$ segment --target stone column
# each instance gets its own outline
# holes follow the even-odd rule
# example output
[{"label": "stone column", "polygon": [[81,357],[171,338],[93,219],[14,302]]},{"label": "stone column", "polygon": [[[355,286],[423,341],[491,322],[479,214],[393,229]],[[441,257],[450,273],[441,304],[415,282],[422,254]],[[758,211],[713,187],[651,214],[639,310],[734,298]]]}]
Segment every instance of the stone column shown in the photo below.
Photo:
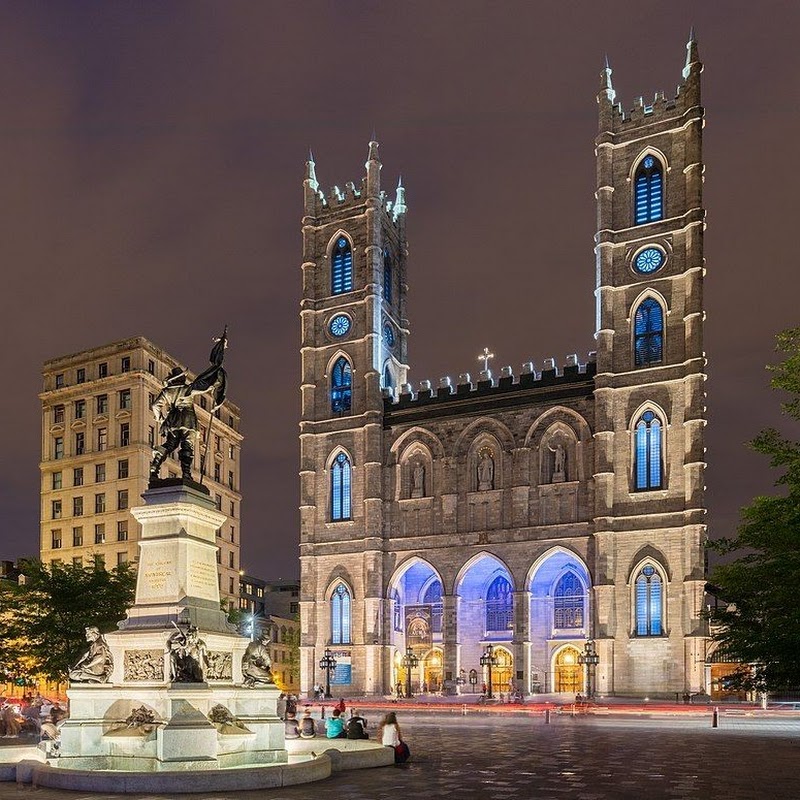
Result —
[{"label": "stone column", "polygon": [[[530,692],[530,673],[529,668],[530,638],[530,625],[529,616],[531,595],[530,591],[514,591],[513,596],[513,617],[514,621],[512,645],[512,650],[514,662],[514,672],[512,676],[515,686],[526,695]],[[517,672],[522,672],[522,678],[517,677]]]},{"label": "stone column", "polygon": [[458,605],[460,599],[458,595],[442,595],[443,609],[442,634],[443,664],[443,678],[446,678],[448,671],[452,674],[453,681],[457,678],[459,673],[458,642]]}]

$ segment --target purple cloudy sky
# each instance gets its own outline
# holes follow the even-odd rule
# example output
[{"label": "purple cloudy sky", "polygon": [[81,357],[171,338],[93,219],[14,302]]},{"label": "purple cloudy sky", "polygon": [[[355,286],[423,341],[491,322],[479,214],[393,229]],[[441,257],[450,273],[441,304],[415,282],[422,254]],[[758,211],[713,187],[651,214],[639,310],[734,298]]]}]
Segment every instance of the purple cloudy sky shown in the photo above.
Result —
[{"label": "purple cloudy sky", "polygon": [[[4,3],[0,28],[0,158],[3,368],[0,559],[35,553],[38,542],[40,417],[38,398],[42,360],[137,334],[148,337],[191,366],[205,363],[210,337],[225,319],[231,323],[230,393],[245,414],[243,566],[265,577],[296,575],[301,181],[308,147],[313,148],[322,187],[360,179],[373,127],[381,143],[384,181],[391,187],[402,172],[409,202],[411,360],[413,381],[476,370],[476,354],[487,344],[497,355],[495,367],[593,350],[595,92],[604,54],[608,53],[619,98],[630,108],[636,95],[676,90],[691,24],[697,28],[704,73],[707,232],[708,476],[711,535],[730,533],[742,505],[772,484],[766,465],[743,446],[762,426],[779,423],[778,399],[767,387],[775,331],[797,323],[797,178],[800,173],[800,6],[779,2],[271,2],[30,2]],[[174,293],[171,285],[196,287]]]}]

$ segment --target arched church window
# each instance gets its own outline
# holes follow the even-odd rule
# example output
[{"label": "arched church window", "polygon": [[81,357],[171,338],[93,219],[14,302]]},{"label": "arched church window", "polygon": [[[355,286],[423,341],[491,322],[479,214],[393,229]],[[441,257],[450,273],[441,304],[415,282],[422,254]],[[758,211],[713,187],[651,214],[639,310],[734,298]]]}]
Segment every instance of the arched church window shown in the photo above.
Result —
[{"label": "arched church window", "polygon": [[334,590],[331,599],[331,644],[347,644],[351,642],[351,599],[350,592],[344,584],[339,583]]},{"label": "arched church window", "polygon": [[333,295],[352,291],[353,287],[353,266],[352,249],[348,239],[344,236],[339,236],[335,242],[332,254],[331,290]]},{"label": "arched church window", "polygon": [[488,588],[486,602],[486,631],[505,631],[511,629],[513,625],[513,596],[510,582],[504,576],[497,576]]},{"label": "arched church window", "polygon": [[635,179],[635,224],[643,224],[663,219],[663,177],[661,164],[653,155],[647,155],[641,162],[636,172]]},{"label": "arched church window", "polygon": [[331,411],[335,414],[342,414],[350,412],[351,408],[352,394],[352,369],[349,361],[343,356],[336,360],[333,367],[331,381]]},{"label": "arched church window", "polygon": [[662,471],[662,423],[653,411],[648,410],[641,415],[635,426],[635,489],[640,490],[662,489],[663,480]]},{"label": "arched church window", "polygon": [[443,606],[442,595],[442,585],[439,580],[435,580],[428,587],[423,598],[423,604],[431,604],[431,628],[433,633],[441,633],[442,629]]},{"label": "arched church window", "polygon": [[583,586],[575,572],[568,571],[559,579],[554,592],[554,628],[582,628],[584,624],[584,591]]},{"label": "arched church window", "polygon": [[392,593],[393,607],[393,629],[396,631],[403,631],[402,606],[399,592],[396,588]]},{"label": "arched church window", "polygon": [[663,357],[663,310],[660,304],[653,298],[647,298],[637,308],[634,317],[634,348],[635,366],[645,366],[661,362]]},{"label": "arched church window", "polygon": [[386,302],[391,304],[392,300],[393,278],[393,266],[391,254],[388,248],[385,248],[383,254],[383,295]]},{"label": "arched church window", "polygon": [[639,572],[635,582],[636,631],[637,636],[661,636],[663,631],[663,584],[661,576],[652,564],[645,564]]},{"label": "arched church window", "polygon": [[394,380],[389,361],[384,364],[383,375],[383,387],[385,388],[394,389]]},{"label": "arched church window", "polygon": [[331,521],[351,520],[351,463],[347,456],[340,452],[335,458],[331,467]]}]

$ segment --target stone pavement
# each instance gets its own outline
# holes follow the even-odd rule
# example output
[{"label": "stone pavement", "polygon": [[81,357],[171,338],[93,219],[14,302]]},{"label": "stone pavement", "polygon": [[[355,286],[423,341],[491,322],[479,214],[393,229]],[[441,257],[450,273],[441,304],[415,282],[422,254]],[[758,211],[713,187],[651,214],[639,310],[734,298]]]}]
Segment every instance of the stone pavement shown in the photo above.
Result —
[{"label": "stone pavement", "polygon": [[[453,800],[487,800],[488,796],[504,800],[567,799],[576,800],[690,798],[701,800],[759,800],[763,798],[800,798],[800,720],[735,716],[722,718],[720,729],[713,730],[708,719],[688,718],[650,720],[560,716],[547,726],[540,717],[400,715],[399,719],[414,756],[408,765],[338,774],[322,782],[270,791],[189,795],[198,800],[392,800],[442,798]],[[0,784],[0,800],[98,800],[98,796]],[[173,800],[160,795],[129,795],[137,800]]]}]

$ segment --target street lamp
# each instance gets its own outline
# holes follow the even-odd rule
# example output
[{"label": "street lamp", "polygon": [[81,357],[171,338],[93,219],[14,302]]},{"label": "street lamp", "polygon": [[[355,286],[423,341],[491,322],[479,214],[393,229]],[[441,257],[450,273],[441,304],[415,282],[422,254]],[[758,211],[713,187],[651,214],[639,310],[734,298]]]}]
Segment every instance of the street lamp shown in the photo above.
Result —
[{"label": "street lamp", "polygon": [[408,646],[401,662],[406,671],[406,697],[412,697],[411,684],[411,669],[417,667],[419,661],[418,657],[414,655],[412,648]]},{"label": "street lamp", "polygon": [[594,696],[593,673],[599,662],[600,658],[594,648],[594,640],[588,639],[585,645],[584,652],[578,656],[578,663],[587,667],[587,699],[592,699]]},{"label": "street lamp", "polygon": [[480,658],[480,665],[488,668],[488,685],[487,698],[491,699],[493,698],[492,687],[492,667],[498,663],[497,659],[493,652],[494,649],[491,643],[487,645],[483,654]]},{"label": "street lamp", "polygon": [[337,663],[335,658],[332,654],[330,650],[326,647],[324,654],[319,663],[320,669],[326,672],[326,676],[325,699],[331,699],[330,682],[330,677],[331,673],[335,668]]}]

